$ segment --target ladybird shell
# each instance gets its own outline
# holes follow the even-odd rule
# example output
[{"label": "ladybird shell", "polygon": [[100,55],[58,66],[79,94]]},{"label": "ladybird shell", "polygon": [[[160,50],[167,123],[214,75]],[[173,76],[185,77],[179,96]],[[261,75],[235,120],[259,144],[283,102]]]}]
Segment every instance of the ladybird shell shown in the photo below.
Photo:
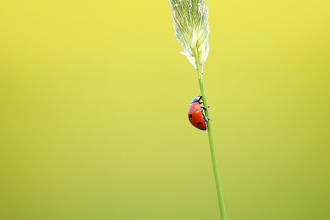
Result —
[{"label": "ladybird shell", "polygon": [[206,118],[201,107],[200,103],[196,102],[194,102],[190,104],[188,111],[188,118],[192,125],[201,130],[207,130],[207,126],[205,118]]}]

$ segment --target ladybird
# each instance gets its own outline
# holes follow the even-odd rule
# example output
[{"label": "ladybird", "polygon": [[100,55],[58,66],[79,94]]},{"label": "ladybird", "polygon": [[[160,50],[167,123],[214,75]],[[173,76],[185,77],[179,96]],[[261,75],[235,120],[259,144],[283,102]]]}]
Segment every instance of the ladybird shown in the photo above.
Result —
[{"label": "ladybird", "polygon": [[203,103],[202,99],[202,95],[197,95],[192,101],[189,107],[188,112],[188,118],[192,125],[201,130],[207,130],[207,121],[210,120],[208,117],[206,117],[203,111],[205,111],[208,109],[205,107],[200,105]]}]

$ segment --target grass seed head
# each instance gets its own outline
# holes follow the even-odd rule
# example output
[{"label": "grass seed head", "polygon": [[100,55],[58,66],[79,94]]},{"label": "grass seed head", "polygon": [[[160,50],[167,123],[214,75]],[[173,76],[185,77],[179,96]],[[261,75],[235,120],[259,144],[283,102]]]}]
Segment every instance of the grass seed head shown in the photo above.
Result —
[{"label": "grass seed head", "polygon": [[181,54],[185,55],[195,68],[197,68],[196,61],[194,56],[193,49],[197,48],[199,56],[200,66],[202,68],[208,56],[210,47],[209,44],[209,35],[210,29],[208,23],[208,7],[205,3],[205,0],[169,0],[171,6],[173,22],[174,26],[175,34],[177,38],[183,47]]}]

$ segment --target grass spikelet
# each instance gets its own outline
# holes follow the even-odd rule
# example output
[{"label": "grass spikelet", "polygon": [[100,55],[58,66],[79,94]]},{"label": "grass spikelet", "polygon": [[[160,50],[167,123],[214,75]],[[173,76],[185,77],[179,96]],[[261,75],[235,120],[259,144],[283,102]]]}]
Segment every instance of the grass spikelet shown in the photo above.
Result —
[{"label": "grass spikelet", "polygon": [[193,49],[197,49],[199,56],[199,64],[203,71],[203,66],[208,56],[210,47],[209,44],[209,35],[210,29],[208,23],[208,7],[205,3],[205,0],[169,0],[171,6],[173,22],[175,33],[175,35],[181,44],[183,48],[181,54],[185,55],[195,68],[197,69],[196,58],[195,60]]}]

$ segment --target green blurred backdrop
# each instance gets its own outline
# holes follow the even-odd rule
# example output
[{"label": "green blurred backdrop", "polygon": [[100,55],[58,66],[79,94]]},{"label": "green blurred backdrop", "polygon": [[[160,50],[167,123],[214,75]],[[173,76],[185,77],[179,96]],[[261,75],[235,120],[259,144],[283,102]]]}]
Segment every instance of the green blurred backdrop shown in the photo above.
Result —
[{"label": "green blurred backdrop", "polygon": [[[184,56],[180,55],[181,47],[175,38],[168,1],[85,1],[2,0],[0,10],[0,220],[81,220],[85,219],[142,220],[208,220],[219,219],[216,192],[206,132],[200,131],[191,126],[187,118],[188,103],[199,93],[196,72]],[[204,67],[204,79],[209,101],[228,220],[298,220],[311,219],[330,220],[330,161],[330,0],[286,1],[214,1],[210,5],[210,55]]]}]

